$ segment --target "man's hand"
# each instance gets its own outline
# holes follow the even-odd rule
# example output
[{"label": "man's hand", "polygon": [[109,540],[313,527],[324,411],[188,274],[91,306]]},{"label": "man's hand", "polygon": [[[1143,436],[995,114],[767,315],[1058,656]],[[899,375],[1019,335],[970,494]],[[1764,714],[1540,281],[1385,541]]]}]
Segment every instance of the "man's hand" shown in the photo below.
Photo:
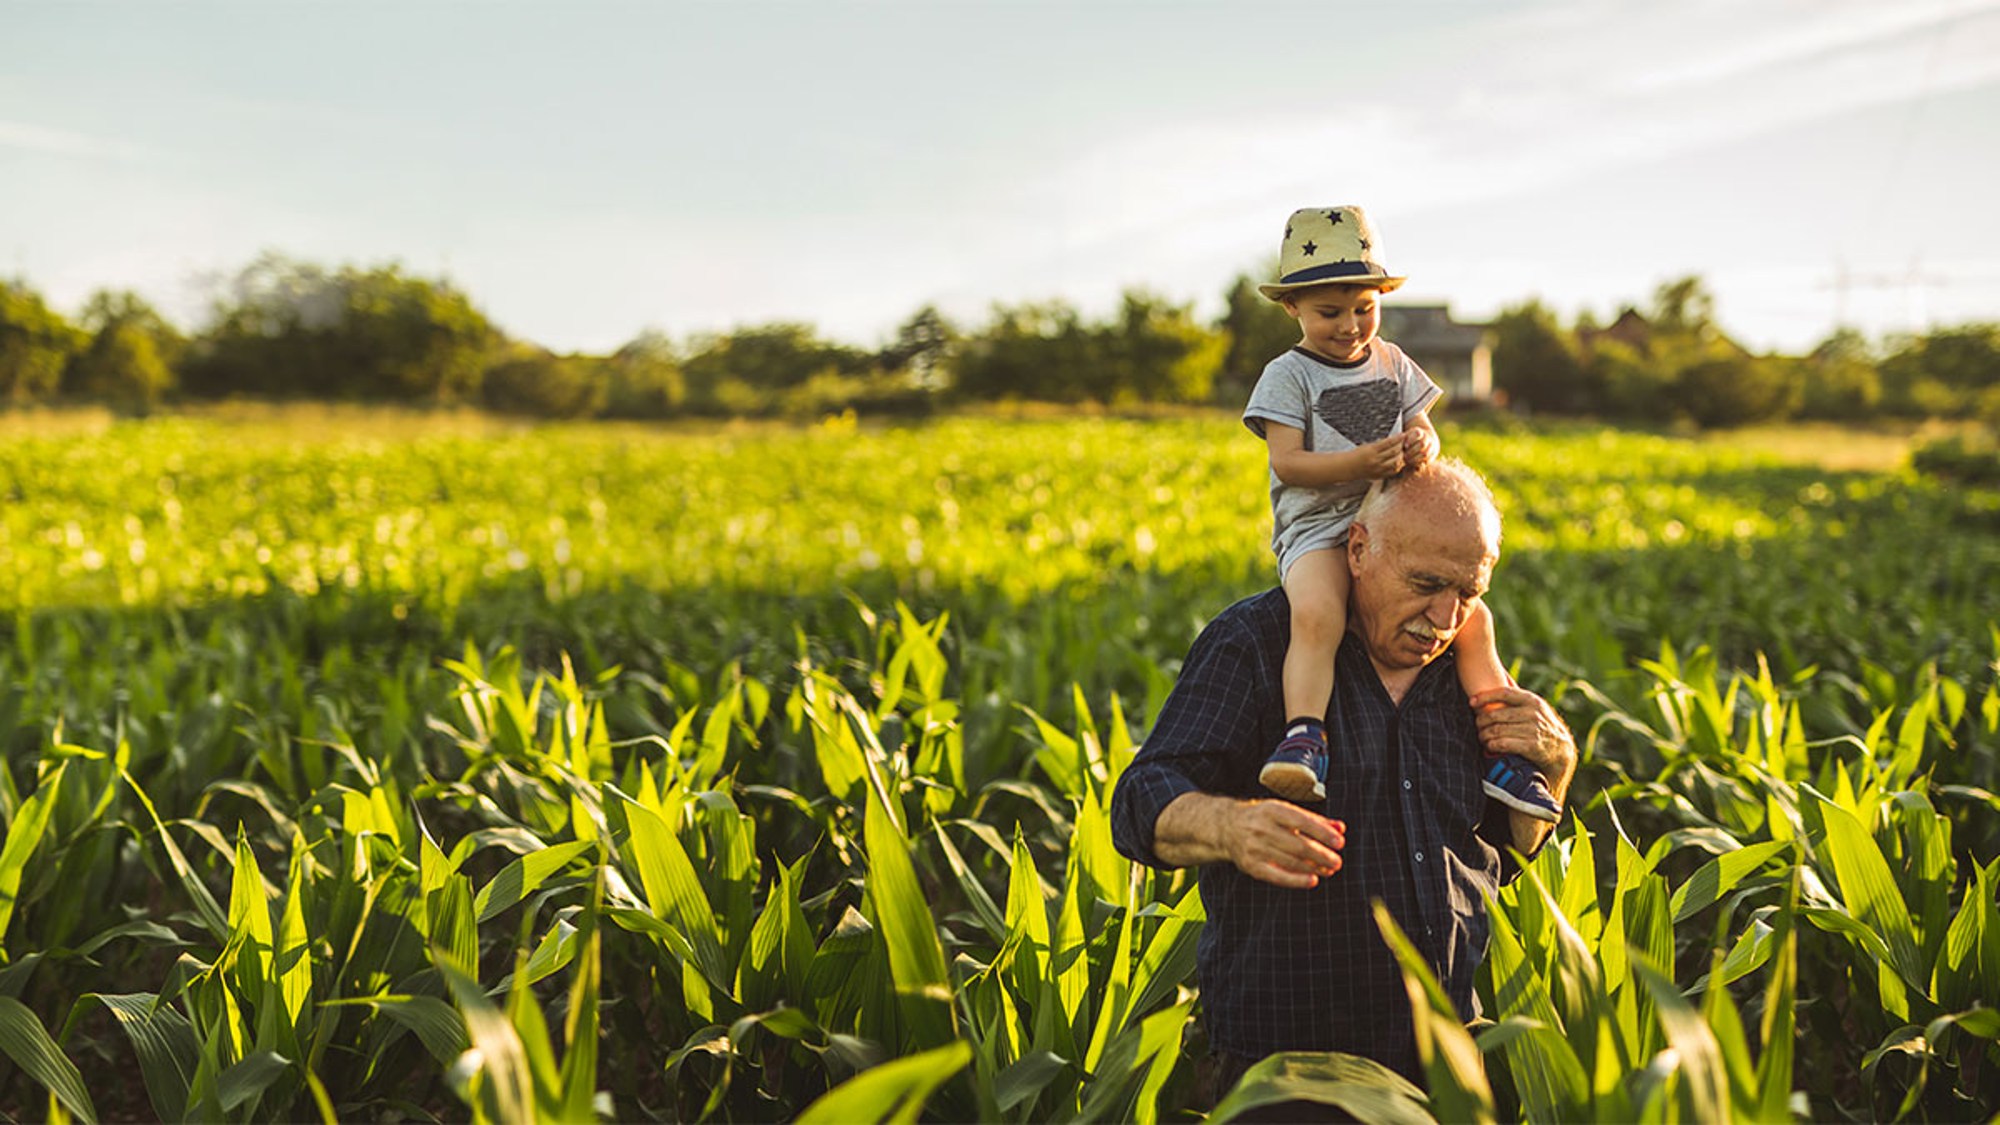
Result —
[{"label": "man's hand", "polygon": [[[1569,728],[1546,700],[1517,686],[1484,690],[1470,698],[1483,746],[1493,754],[1516,754],[1541,769],[1557,802],[1563,802],[1577,762],[1577,750]],[[1553,826],[1518,812],[1509,814],[1516,849],[1526,856],[1537,850]]]},{"label": "man's hand", "polygon": [[1538,695],[1518,687],[1500,687],[1483,691],[1471,698],[1481,740],[1489,752],[1496,754],[1515,754],[1527,759],[1543,770],[1553,783],[1559,775],[1566,782],[1576,762],[1576,750],[1570,731],[1553,707]]},{"label": "man's hand", "polygon": [[1339,871],[1342,861],[1338,851],[1345,846],[1345,825],[1289,803],[1276,800],[1243,800],[1202,793],[1185,793],[1167,805],[1156,821],[1154,851],[1162,861],[1181,867],[1228,861],[1249,876],[1283,887],[1308,889]]}]

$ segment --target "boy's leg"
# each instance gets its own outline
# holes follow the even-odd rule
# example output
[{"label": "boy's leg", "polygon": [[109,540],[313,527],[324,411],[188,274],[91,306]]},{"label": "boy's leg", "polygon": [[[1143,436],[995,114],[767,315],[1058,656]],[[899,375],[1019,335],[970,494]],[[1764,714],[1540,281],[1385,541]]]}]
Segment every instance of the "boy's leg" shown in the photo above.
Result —
[{"label": "boy's leg", "polygon": [[1295,560],[1282,578],[1291,608],[1291,633],[1284,662],[1282,680],[1287,719],[1285,736],[1259,775],[1261,784],[1293,800],[1323,799],[1327,746],[1324,721],[1335,678],[1335,657],[1344,632],[1350,578],[1344,551],[1332,548],[1310,552]]},{"label": "boy's leg", "polygon": [[1330,549],[1312,551],[1298,558],[1284,575],[1283,585],[1290,603],[1290,638],[1283,667],[1282,682],[1287,719],[1307,718],[1324,719],[1335,681],[1335,656],[1343,638],[1351,578],[1344,550]]},{"label": "boy's leg", "polygon": [[1457,664],[1457,673],[1462,688],[1468,697],[1493,688],[1515,686],[1498,654],[1490,608],[1482,601],[1477,604],[1455,638],[1452,646]]},{"label": "boy's leg", "polygon": [[[1548,788],[1546,779],[1532,763],[1516,755],[1486,755],[1483,790],[1504,805],[1550,823],[1560,821],[1561,807]],[[1493,688],[1514,686],[1498,656],[1490,609],[1481,601],[1456,637],[1453,645],[1461,687],[1469,697]]]}]

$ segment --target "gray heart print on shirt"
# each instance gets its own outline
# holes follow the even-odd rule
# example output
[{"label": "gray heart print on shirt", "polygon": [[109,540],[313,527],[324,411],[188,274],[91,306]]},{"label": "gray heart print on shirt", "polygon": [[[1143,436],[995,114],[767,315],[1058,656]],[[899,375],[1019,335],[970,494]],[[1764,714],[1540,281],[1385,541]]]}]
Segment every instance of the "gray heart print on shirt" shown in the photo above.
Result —
[{"label": "gray heart print on shirt", "polygon": [[1394,431],[1401,412],[1400,396],[1394,382],[1383,379],[1367,379],[1326,389],[1318,396],[1314,411],[1324,423],[1357,447],[1388,437]]}]

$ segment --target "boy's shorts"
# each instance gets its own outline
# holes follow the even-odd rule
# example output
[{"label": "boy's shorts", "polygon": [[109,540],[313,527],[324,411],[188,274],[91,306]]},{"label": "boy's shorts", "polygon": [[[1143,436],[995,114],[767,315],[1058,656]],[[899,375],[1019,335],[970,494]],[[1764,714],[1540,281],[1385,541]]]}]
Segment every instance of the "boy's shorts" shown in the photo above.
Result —
[{"label": "boy's shorts", "polygon": [[1278,560],[1281,584],[1294,563],[1305,555],[1316,551],[1342,549],[1346,543],[1353,520],[1350,516],[1342,519],[1318,521],[1303,525],[1296,525],[1290,529],[1285,542],[1279,550]]}]

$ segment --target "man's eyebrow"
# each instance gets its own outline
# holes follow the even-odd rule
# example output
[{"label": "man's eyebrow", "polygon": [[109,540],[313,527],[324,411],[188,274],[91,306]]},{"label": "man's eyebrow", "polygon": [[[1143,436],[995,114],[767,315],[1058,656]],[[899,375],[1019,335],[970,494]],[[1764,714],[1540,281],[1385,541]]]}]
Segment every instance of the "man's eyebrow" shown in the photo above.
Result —
[{"label": "man's eyebrow", "polygon": [[1440,588],[1456,586],[1463,590],[1470,591],[1474,597],[1483,596],[1489,587],[1488,583],[1477,579],[1461,582],[1448,576],[1421,570],[1412,570],[1409,579],[1416,584]]}]

